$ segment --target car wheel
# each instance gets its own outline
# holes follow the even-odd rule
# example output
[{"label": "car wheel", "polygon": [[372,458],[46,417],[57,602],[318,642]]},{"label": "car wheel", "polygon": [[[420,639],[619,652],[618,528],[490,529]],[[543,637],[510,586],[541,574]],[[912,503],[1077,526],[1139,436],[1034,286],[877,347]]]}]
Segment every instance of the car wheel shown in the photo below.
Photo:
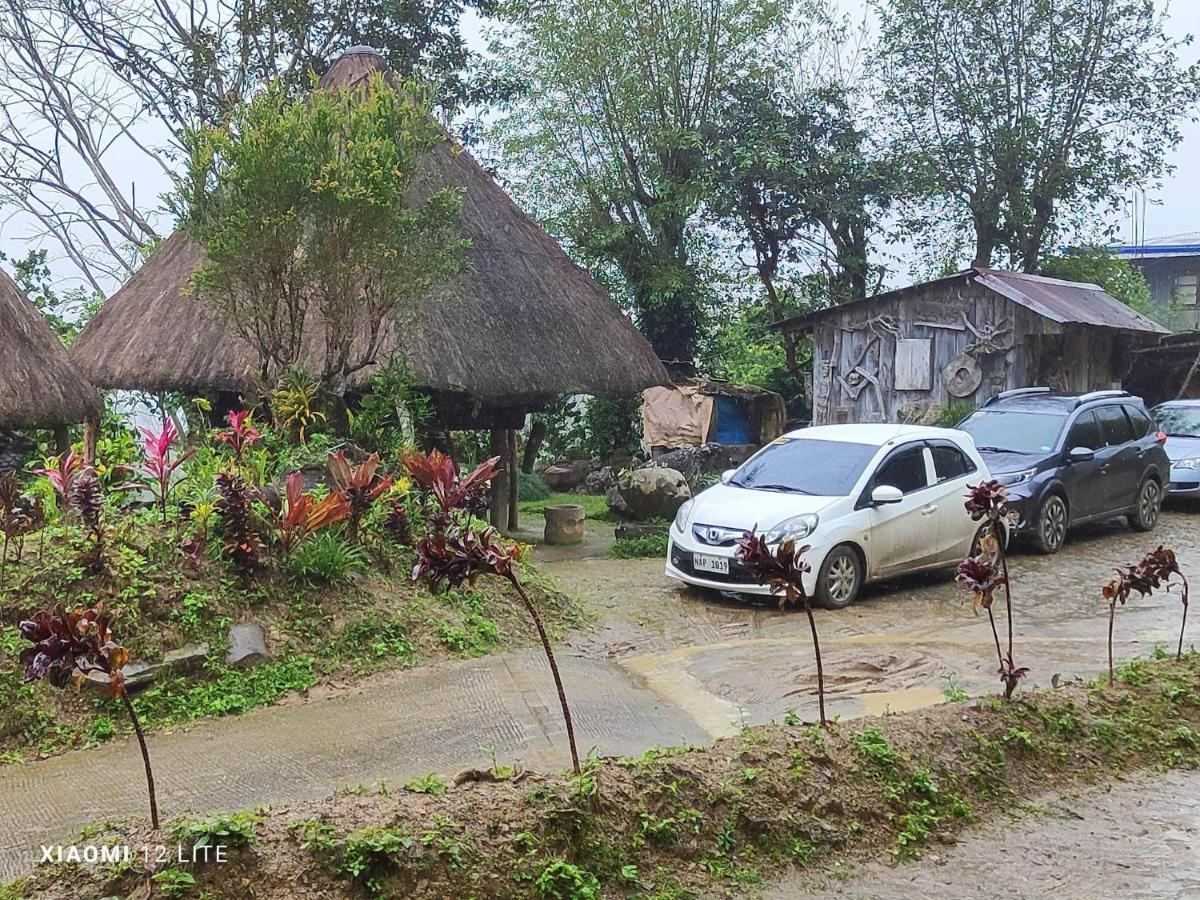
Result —
[{"label": "car wheel", "polygon": [[1152,478],[1147,478],[1143,483],[1138,493],[1136,511],[1128,517],[1129,526],[1135,531],[1146,532],[1154,529],[1158,521],[1163,498],[1162,490],[1157,481]]},{"label": "car wheel", "polygon": [[1060,550],[1065,540],[1069,519],[1066,501],[1059,494],[1052,494],[1044,499],[1038,510],[1035,528],[1032,535],[1034,544],[1038,551],[1044,554],[1053,554]]},{"label": "car wheel", "polygon": [[827,609],[842,609],[848,606],[856,599],[864,579],[863,565],[857,552],[848,545],[839,545],[831,550],[821,565],[818,573],[815,598],[818,605]]},{"label": "car wheel", "polygon": [[[974,557],[980,555],[982,548],[982,540],[984,535],[988,533],[991,527],[990,523],[984,523],[977,531],[971,545],[970,552],[970,556]],[[1006,551],[1008,550],[1010,539],[1009,529],[1002,525],[1000,529],[1000,538],[1001,548]]]}]

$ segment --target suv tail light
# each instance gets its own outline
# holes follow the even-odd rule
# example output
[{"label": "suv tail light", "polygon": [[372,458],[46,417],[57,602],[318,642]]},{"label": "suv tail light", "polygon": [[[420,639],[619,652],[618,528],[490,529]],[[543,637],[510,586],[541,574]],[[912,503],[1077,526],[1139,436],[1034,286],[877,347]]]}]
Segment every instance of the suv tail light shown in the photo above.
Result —
[{"label": "suv tail light", "polygon": [[1162,431],[1158,431],[1155,436],[1156,442],[1160,444],[1165,444],[1168,436],[1166,432]]}]

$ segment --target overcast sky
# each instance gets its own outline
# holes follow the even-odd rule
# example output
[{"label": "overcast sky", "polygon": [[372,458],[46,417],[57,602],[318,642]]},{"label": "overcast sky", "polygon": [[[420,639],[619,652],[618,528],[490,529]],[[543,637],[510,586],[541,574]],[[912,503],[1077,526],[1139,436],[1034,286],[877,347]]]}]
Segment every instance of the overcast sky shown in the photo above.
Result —
[{"label": "overcast sky", "polygon": [[[1148,238],[1200,230],[1200,212],[1196,197],[1200,190],[1200,123],[1186,123],[1183,128],[1183,139],[1170,156],[1174,171],[1161,187],[1147,192],[1144,234]],[[113,170],[118,182],[135,185],[141,208],[149,206],[148,200],[161,195],[168,187],[165,177],[133,153],[125,161],[114,164]],[[0,250],[14,256],[21,256],[30,249],[42,246],[38,224],[24,216],[12,216],[10,210],[3,210],[0,216]],[[1175,0],[1169,7],[1169,32],[1176,37],[1200,33],[1200,0]],[[856,22],[861,21],[867,6],[867,0],[831,0]],[[465,27],[469,42],[482,46],[482,22],[469,10]],[[68,263],[52,259],[52,270],[65,284],[78,283]],[[1119,226],[1122,240],[1129,240],[1131,232],[1131,218],[1128,211],[1114,223]],[[1200,57],[1200,47],[1194,45],[1185,51],[1185,60],[1190,61]],[[170,222],[160,218],[159,227],[168,230]],[[152,140],[153,128],[141,138]],[[903,272],[894,272],[894,277],[905,278]],[[1165,7],[1165,0],[1157,0],[1160,9]]]}]

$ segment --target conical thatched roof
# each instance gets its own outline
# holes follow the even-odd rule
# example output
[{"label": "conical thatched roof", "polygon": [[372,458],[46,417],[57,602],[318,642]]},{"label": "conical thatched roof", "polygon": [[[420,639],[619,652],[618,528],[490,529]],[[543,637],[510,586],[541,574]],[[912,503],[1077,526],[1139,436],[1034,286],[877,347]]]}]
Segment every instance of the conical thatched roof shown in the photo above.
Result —
[{"label": "conical thatched roof", "polygon": [[[414,331],[396,337],[392,343],[422,387],[466,395],[488,406],[524,407],[569,393],[610,394],[633,392],[668,380],[652,349],[604,290],[516,205],[467,152],[447,141],[426,158],[413,186],[416,198],[448,186],[462,190],[461,232],[471,241],[470,271],[430,293]],[[192,274],[203,261],[203,250],[190,237],[174,234],[102,308],[72,346],[73,359],[100,386],[150,390],[254,390],[255,354],[185,290]],[[321,80],[321,88],[351,88],[365,83],[373,72],[388,73],[383,58],[373,50],[356,47],[339,58]]]},{"label": "conical thatched roof", "polygon": [[102,412],[102,399],[71,362],[63,345],[9,275],[0,269],[0,425],[19,427],[49,426],[77,423]]}]

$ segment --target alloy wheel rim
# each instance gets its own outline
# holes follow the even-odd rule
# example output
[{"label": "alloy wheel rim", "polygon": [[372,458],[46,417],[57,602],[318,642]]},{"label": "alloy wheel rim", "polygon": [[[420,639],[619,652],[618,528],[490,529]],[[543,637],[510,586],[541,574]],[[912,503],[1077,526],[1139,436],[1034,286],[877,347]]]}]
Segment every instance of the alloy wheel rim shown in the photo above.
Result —
[{"label": "alloy wheel rim", "polygon": [[1152,481],[1148,482],[1142,494],[1142,518],[1145,523],[1152,525],[1156,523],[1158,510],[1157,511],[1158,490],[1157,485]]},{"label": "alloy wheel rim", "polygon": [[1059,547],[1065,535],[1065,508],[1060,500],[1054,498],[1047,505],[1043,523],[1043,533],[1048,545],[1052,547]]},{"label": "alloy wheel rim", "polygon": [[827,579],[829,594],[836,601],[841,602],[852,596],[852,591],[855,585],[856,575],[853,562],[844,554],[834,560],[830,567]]}]

